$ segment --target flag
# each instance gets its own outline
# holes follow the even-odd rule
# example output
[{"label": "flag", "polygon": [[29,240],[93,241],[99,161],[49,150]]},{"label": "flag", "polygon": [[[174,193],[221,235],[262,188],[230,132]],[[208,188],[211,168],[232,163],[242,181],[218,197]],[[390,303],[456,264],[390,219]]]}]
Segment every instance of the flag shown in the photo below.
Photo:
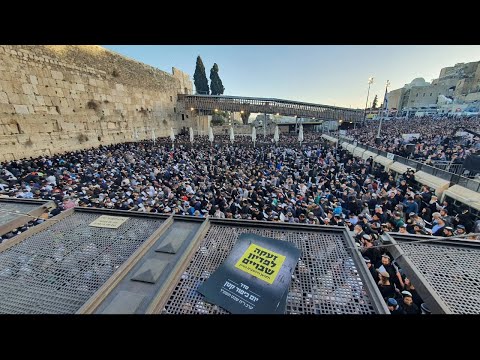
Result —
[{"label": "flag", "polygon": [[256,129],[254,125],[252,128],[252,135],[251,135],[253,143],[254,143],[254,147],[255,146],[256,138]]},{"label": "flag", "polygon": [[300,143],[303,142],[304,138],[303,131],[303,126],[304,125],[300,124],[299,129],[298,140]]},{"label": "flag", "polygon": [[277,143],[278,145],[279,137],[279,129],[277,124],[275,128],[274,139],[275,143]]},{"label": "flag", "polygon": [[173,128],[171,128],[170,138],[173,143],[175,140],[175,136]]},{"label": "flag", "polygon": [[156,138],[155,133],[153,128],[152,130],[152,136],[153,144],[154,146],[156,142]]}]

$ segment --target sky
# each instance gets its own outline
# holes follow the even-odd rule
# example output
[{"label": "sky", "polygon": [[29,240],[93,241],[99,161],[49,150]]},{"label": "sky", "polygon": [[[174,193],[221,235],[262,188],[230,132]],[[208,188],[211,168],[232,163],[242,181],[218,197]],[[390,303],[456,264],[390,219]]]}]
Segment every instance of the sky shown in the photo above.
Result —
[{"label": "sky", "polygon": [[383,100],[386,80],[390,82],[389,91],[400,88],[415,78],[422,77],[429,82],[439,75],[441,68],[464,62],[480,61],[480,45],[305,45],[131,45],[103,45],[108,49],[168,72],[175,67],[189,74],[192,80],[196,62],[196,57],[200,55],[205,66],[207,78],[214,63],[218,64],[220,77],[225,88],[225,95],[261,97],[294,100],[312,103],[357,108],[364,108],[367,100],[368,78],[374,76],[374,82],[370,88],[369,105],[377,94],[380,104]]}]

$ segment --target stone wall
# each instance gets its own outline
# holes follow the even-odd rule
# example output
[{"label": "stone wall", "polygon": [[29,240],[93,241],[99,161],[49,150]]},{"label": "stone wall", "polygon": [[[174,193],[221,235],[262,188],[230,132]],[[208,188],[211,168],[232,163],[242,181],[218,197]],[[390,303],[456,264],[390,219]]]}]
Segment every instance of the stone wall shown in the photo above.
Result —
[{"label": "stone wall", "polygon": [[153,129],[156,136],[169,136],[171,126],[177,132],[184,126],[191,126],[188,117],[184,121],[177,107],[177,93],[191,93],[193,85],[188,75],[175,68],[171,74],[122,56],[99,46],[12,46],[0,45],[0,161],[57,153],[115,143],[145,139],[151,139]]}]

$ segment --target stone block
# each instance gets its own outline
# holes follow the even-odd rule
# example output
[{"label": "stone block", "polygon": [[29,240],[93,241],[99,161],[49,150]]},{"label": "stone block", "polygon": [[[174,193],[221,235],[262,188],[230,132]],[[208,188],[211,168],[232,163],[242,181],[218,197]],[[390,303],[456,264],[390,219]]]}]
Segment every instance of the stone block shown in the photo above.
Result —
[{"label": "stone block", "polygon": [[31,84],[25,83],[23,84],[22,85],[23,94],[29,95],[33,95],[33,89]]},{"label": "stone block", "polygon": [[58,110],[57,112],[56,106],[48,106],[47,109],[47,113],[51,115],[58,115]]},{"label": "stone block", "polygon": [[9,102],[9,100],[6,92],[2,91],[0,91],[0,104],[8,104]]},{"label": "stone block", "polygon": [[46,113],[44,114],[48,113],[48,109],[47,106],[42,105],[44,106],[39,105],[41,106],[35,106],[34,104],[34,112],[37,113],[42,113],[40,114]]},{"label": "stone block", "polygon": [[4,120],[2,118],[2,114],[8,114],[10,115],[15,113],[15,110],[13,105],[11,104],[6,104],[0,103],[0,120]]},{"label": "stone block", "polygon": [[64,77],[62,72],[57,71],[53,70],[51,70],[51,74],[53,79],[59,80],[63,80]]},{"label": "stone block", "polygon": [[38,78],[34,75],[30,75],[30,78],[29,76],[31,84],[35,85],[38,84]]},{"label": "stone block", "polygon": [[42,105],[40,106],[46,105],[45,102],[44,97],[42,96],[36,96],[36,98],[38,105]]},{"label": "stone block", "polygon": [[0,89],[8,94],[14,93],[13,92],[13,87],[10,81],[0,80]]},{"label": "stone block", "polygon": [[54,88],[56,96],[60,97],[64,97],[64,94],[63,89],[59,87],[56,87]]},{"label": "stone block", "polygon": [[48,96],[44,96],[44,102],[46,106],[52,106],[52,102],[51,100],[52,98]]},{"label": "stone block", "polygon": [[29,110],[27,105],[14,105],[15,112],[18,114],[30,114]]},{"label": "stone block", "polygon": [[38,105],[38,102],[35,95],[31,94],[33,95],[26,95],[26,104],[29,105]]}]

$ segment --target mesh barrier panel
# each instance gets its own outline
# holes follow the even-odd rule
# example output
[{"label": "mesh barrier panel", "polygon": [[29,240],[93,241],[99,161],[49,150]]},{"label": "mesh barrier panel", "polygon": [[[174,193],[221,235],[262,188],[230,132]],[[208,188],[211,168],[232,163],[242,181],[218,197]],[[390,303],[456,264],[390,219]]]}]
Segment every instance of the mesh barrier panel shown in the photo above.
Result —
[{"label": "mesh barrier panel", "polygon": [[117,229],[110,229],[87,226],[100,215],[96,214],[75,212],[70,216],[0,253],[0,313],[42,313],[63,314],[76,312],[99,288],[115,271],[160,225],[165,220],[159,219],[131,217]]},{"label": "mesh barrier panel", "polygon": [[31,211],[41,206],[41,204],[30,204],[14,203],[0,202],[0,225],[3,225],[11,221],[21,217],[26,218],[26,222],[33,219],[30,217],[26,217],[22,215],[15,213],[16,212],[26,214]]},{"label": "mesh barrier panel", "polygon": [[478,262],[480,254],[480,250],[426,244],[404,243],[398,242],[401,248],[442,299],[446,303],[453,313],[462,314],[480,314],[480,262]]},{"label": "mesh barrier panel", "polygon": [[249,233],[291,242],[301,249],[302,254],[296,268],[290,285],[287,303],[286,313],[291,314],[370,314],[375,312],[370,298],[354,264],[353,260],[347,251],[347,244],[342,234],[272,229],[212,225],[204,239],[200,241],[200,246],[169,298],[162,312],[167,314],[178,313],[213,314],[228,313],[217,306],[205,302],[202,295],[196,291],[197,287],[208,278],[227,257],[241,233]]}]

